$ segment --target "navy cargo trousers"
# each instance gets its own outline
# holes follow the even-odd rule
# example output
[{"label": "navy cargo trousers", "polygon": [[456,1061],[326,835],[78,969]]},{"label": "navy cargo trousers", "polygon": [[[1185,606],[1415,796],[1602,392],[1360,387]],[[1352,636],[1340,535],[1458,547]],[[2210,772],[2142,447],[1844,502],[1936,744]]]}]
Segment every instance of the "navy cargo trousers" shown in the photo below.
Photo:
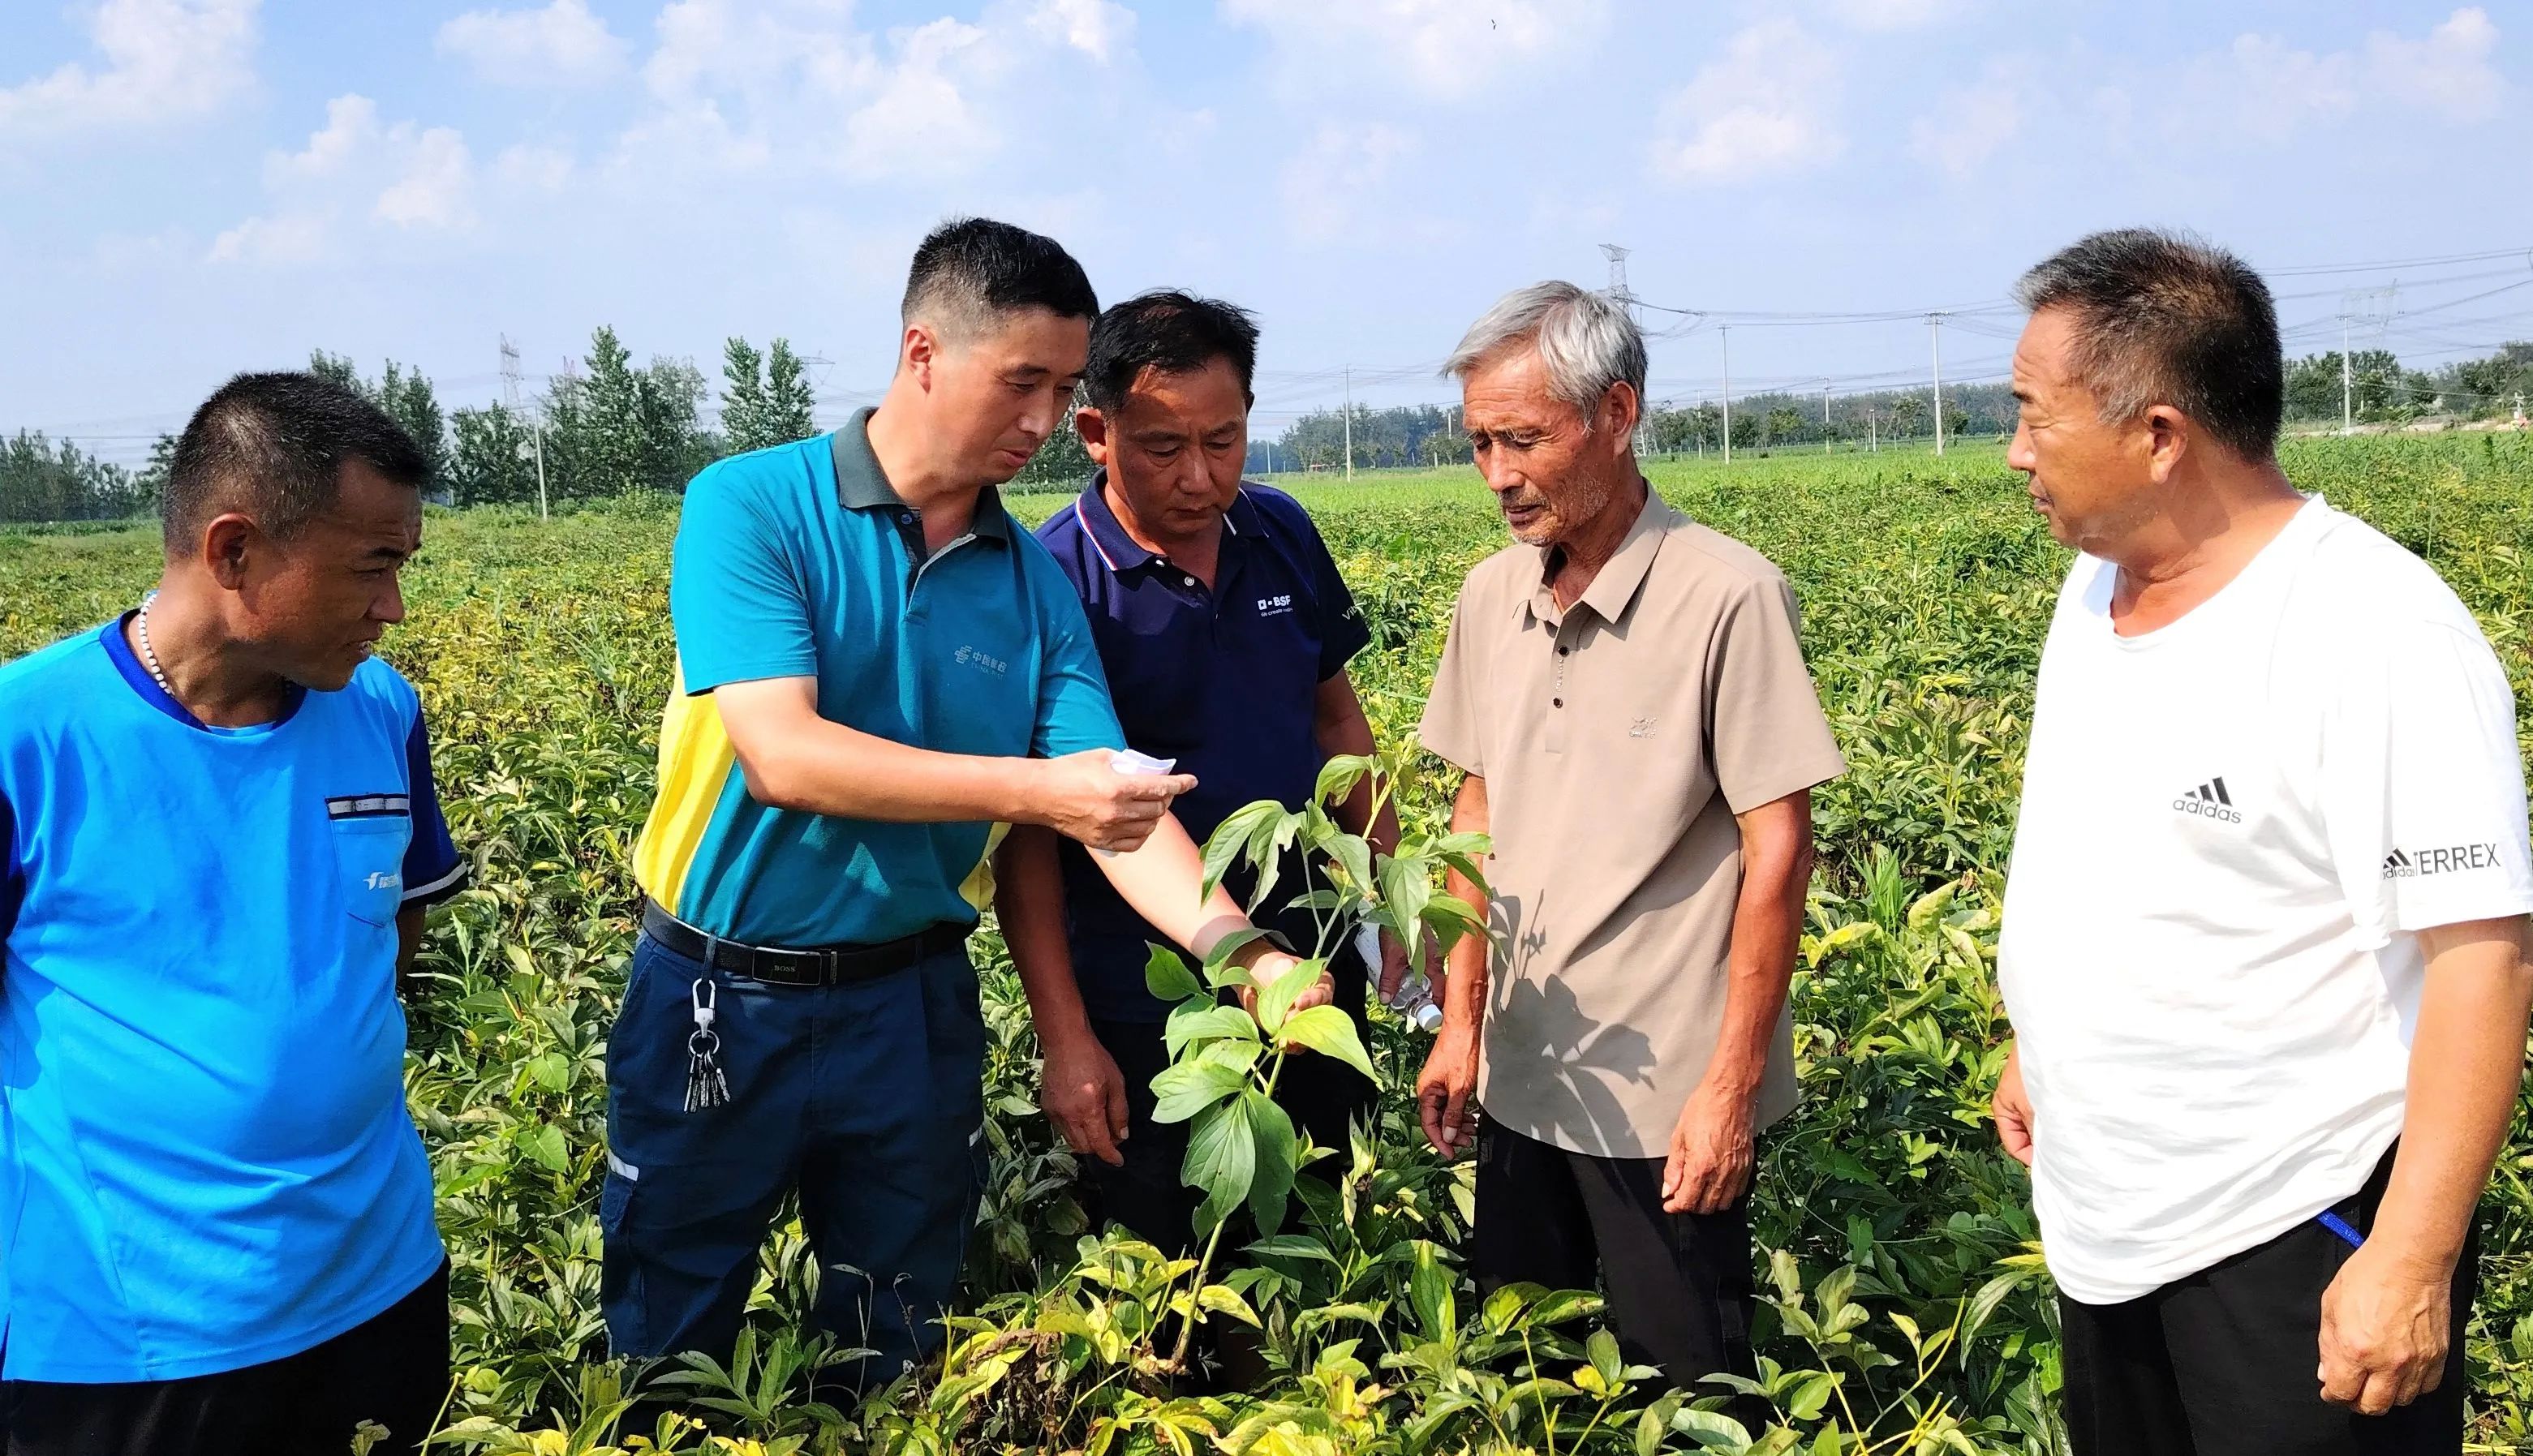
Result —
[{"label": "navy cargo trousers", "polygon": [[[963,951],[945,952],[878,979],[815,988],[775,987],[708,970],[644,936],[638,941],[609,1047],[609,1172],[604,1186],[602,1301],[614,1354],[645,1358],[696,1351],[727,1361],[738,1334],[766,1233],[786,1194],[797,1189],[803,1227],[821,1270],[814,1315],[841,1347],[876,1350],[861,1378],[876,1386],[936,1350],[981,1185],[983,1025],[976,977]],[[685,1107],[697,982],[709,978],[729,1101],[691,1111]]]}]

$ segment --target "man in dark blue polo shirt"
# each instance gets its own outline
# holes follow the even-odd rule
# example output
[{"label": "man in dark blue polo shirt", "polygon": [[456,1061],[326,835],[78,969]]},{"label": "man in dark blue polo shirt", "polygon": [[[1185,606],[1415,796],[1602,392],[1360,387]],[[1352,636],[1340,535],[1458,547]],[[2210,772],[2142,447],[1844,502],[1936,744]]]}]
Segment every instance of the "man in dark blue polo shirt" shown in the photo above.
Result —
[{"label": "man in dark blue polo shirt", "polygon": [[[1177,817],[1201,843],[1232,811],[1259,798],[1303,805],[1329,756],[1373,753],[1375,740],[1345,669],[1369,635],[1312,520],[1290,495],[1242,481],[1257,329],[1243,310],[1181,293],[1157,291],[1108,309],[1093,325],[1077,427],[1098,470],[1084,493],[1037,532],[1081,595],[1129,746],[1195,775],[1198,786],[1175,802]],[[1168,1063],[1162,1029],[1170,1007],[1145,989],[1146,943],[1166,940],[1118,897],[1088,852],[1042,833],[1016,831],[999,860],[1004,929],[1027,986],[1045,1058],[1043,1104],[1074,1149],[1087,1156],[1098,1213],[1168,1249],[1186,1245],[1198,1196],[1179,1177],[1189,1127],[1153,1123],[1152,1077]],[[1334,1059],[1301,1058],[1286,1064],[1278,1097],[1316,1143],[1343,1150],[1350,1119],[1369,1115],[1375,1087]],[[1307,945],[1312,917],[1289,903],[1315,882],[1298,851],[1282,869],[1261,921]],[[1362,1030],[1367,969],[1348,949],[1335,961],[1335,998]],[[1364,833],[1373,792],[1366,784],[1335,814],[1348,830]],[[1368,836],[1384,852],[1395,849],[1396,821],[1385,806]],[[1385,990],[1404,968],[1403,955],[1388,947]]]}]

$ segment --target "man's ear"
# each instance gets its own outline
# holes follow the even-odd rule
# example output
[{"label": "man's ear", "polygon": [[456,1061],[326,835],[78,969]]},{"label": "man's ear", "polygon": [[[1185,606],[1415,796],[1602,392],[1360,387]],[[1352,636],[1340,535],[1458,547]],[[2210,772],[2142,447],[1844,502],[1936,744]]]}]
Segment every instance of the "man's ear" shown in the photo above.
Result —
[{"label": "man's ear", "polygon": [[2148,409],[2139,426],[2147,433],[2148,463],[2152,480],[2159,486],[2168,482],[2185,457],[2189,447],[2194,425],[2181,411],[2169,405],[2157,404]]},{"label": "man's ear", "polygon": [[245,584],[251,555],[267,548],[267,540],[252,518],[232,511],[216,517],[205,527],[200,545],[201,564],[223,590],[238,590]]},{"label": "man's ear", "polygon": [[1104,467],[1109,465],[1109,442],[1106,437],[1106,423],[1103,415],[1096,407],[1085,406],[1077,410],[1074,421],[1077,434],[1087,453],[1095,466]]},{"label": "man's ear", "polygon": [[1599,403],[1594,422],[1595,430],[1605,430],[1620,439],[1631,439],[1640,413],[1641,401],[1633,386],[1623,381],[1611,384]]},{"label": "man's ear", "polygon": [[918,387],[928,392],[932,384],[932,368],[942,352],[938,335],[928,323],[916,321],[906,326],[901,345],[901,368],[909,372]]}]

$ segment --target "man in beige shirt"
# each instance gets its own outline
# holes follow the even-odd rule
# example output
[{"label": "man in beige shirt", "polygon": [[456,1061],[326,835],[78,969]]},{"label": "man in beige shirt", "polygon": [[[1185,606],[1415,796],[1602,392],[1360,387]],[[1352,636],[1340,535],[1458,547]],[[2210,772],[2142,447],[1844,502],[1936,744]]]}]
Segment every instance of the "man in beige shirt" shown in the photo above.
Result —
[{"label": "man in beige shirt", "polygon": [[1420,735],[1429,749],[1466,771],[1452,827],[1492,834],[1491,898],[1455,875],[1449,889],[1490,918],[1501,956],[1473,937],[1452,953],[1443,1025],[1419,1081],[1420,1114],[1438,1150],[1478,1149],[1474,1271],[1483,1290],[1517,1281],[1589,1288],[1598,1265],[1623,1351],[1684,1387],[1715,1370],[1751,1375],[1752,1262],[1747,1208],[1755,1134],[1797,1100],[1787,995],[1812,859],[1809,789],[1845,771],[1799,653],[1794,601],[1784,576],[1760,554],[1687,518],[1649,492],[1631,450],[1647,365],[1643,340],[1621,306],[1558,281],[1512,292],[1471,328],[1445,368],[1464,383],[1464,429],[1517,543],[1476,566],[1464,584]]}]

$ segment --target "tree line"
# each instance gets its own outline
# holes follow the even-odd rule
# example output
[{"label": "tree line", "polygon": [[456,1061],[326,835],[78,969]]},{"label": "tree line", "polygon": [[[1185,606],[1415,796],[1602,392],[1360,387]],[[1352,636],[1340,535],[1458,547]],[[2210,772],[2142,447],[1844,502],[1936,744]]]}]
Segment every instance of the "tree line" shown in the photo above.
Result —
[{"label": "tree line", "polygon": [[[532,410],[494,404],[443,409],[431,379],[390,359],[376,378],[364,377],[349,358],[319,350],[308,367],[373,399],[411,433],[432,463],[431,497],[455,505],[558,503],[641,491],[676,491],[712,459],[813,436],[814,389],[804,362],[782,337],[762,350],[736,336],[724,344],[716,420],[705,419],[712,386],[690,360],[658,356],[638,367],[613,328],[601,326],[582,361],[554,378]],[[140,469],[105,463],[73,441],[23,429],[0,440],[0,523],[122,519],[154,510],[176,440],[161,434]],[[1343,470],[1351,423],[1352,460],[1358,468],[1449,465],[1472,458],[1456,405],[1356,406],[1311,412],[1251,445],[1250,471]],[[2533,395],[2533,342],[2517,341],[2487,355],[2422,372],[2382,348],[2352,352],[2346,374],[2349,414],[2361,424],[2396,425],[2423,418],[2508,419]],[[1731,433],[1736,451],[1926,437],[1933,434],[1933,391],[1915,388],[1832,396],[1767,390],[1731,401]],[[1726,426],[1721,402],[1661,400],[1646,410],[1643,443],[1652,454],[1720,451]],[[2340,418],[2344,385],[2340,354],[2333,350],[2288,363],[2285,410],[2290,421],[2324,423]],[[1947,437],[2010,435],[2016,409],[2006,384],[1986,382],[1946,387],[1942,403]],[[1068,418],[1013,483],[1016,490],[1075,488],[1091,467]]]}]

